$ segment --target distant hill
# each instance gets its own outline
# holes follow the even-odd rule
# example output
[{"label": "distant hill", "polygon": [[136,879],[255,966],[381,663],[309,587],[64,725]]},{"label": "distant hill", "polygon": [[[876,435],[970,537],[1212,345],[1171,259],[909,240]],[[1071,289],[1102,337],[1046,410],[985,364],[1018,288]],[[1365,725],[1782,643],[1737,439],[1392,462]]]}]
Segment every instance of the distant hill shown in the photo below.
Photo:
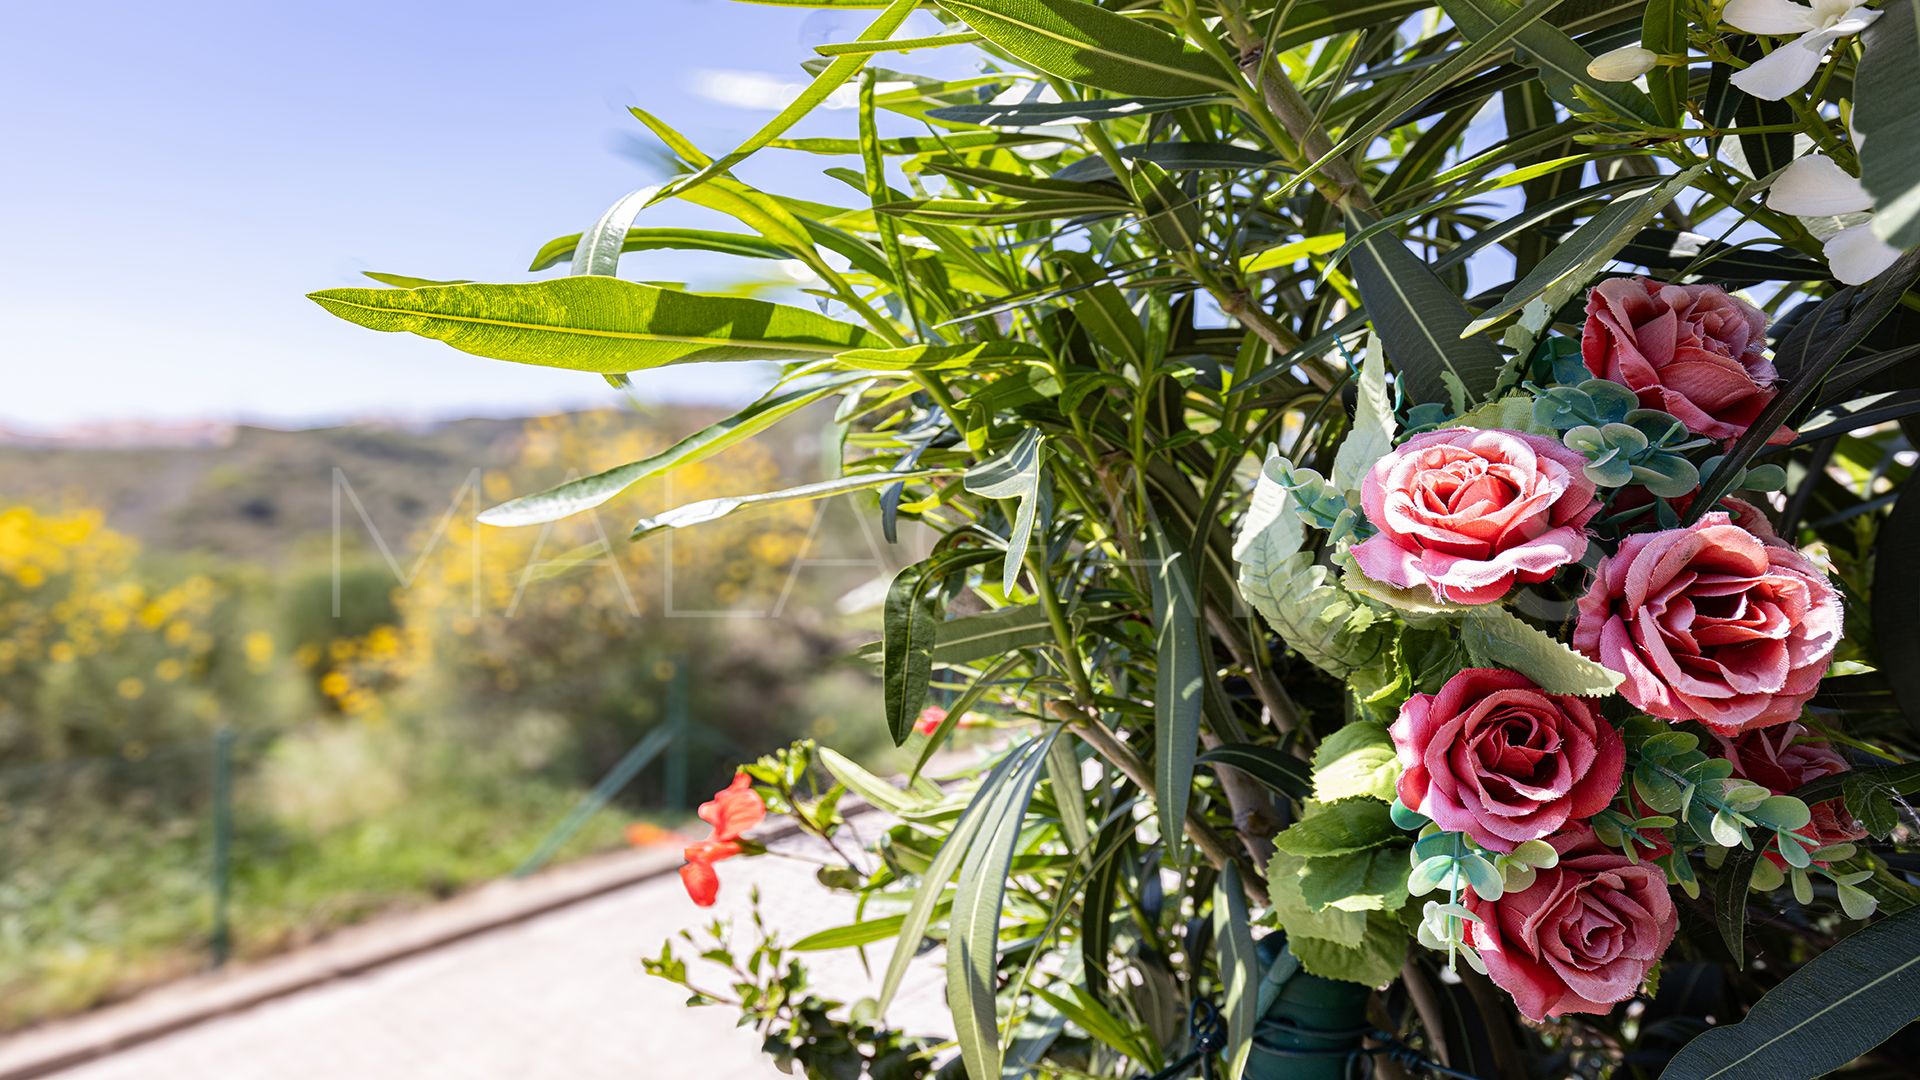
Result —
[{"label": "distant hill", "polygon": [[[137,537],[149,550],[206,552],[270,565],[332,533],[336,469],[389,543],[401,543],[418,528],[434,526],[475,469],[506,469],[516,461],[524,419],[464,419],[424,425],[369,423],[302,430],[220,425],[114,426],[59,439],[0,435],[0,503],[27,502],[45,506],[92,506],[104,509],[111,527]],[[711,407],[672,406],[633,416],[632,421],[677,438],[722,415]],[[799,452],[815,425],[799,416],[789,422],[792,442],[780,450],[781,460],[811,467],[816,455]],[[343,514],[359,528],[350,502]]]}]

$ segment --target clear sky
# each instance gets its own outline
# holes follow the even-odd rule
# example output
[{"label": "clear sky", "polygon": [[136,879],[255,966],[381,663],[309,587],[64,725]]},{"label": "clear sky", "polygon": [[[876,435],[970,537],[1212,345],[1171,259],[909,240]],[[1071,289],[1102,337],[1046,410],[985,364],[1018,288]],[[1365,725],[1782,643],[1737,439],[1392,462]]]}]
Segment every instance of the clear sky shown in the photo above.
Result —
[{"label": "clear sky", "polygon": [[[413,336],[377,334],[331,318],[303,296],[314,289],[361,283],[365,269],[436,278],[524,281],[530,257],[546,239],[581,230],[622,193],[660,178],[633,149],[644,131],[624,110],[641,103],[716,153],[732,147],[772,114],[750,98],[777,97],[818,43],[852,39],[873,15],[697,0],[502,2],[195,0],[167,4],[107,2],[13,5],[0,40],[0,354],[0,427],[44,428],[92,420],[223,418],[303,425],[359,416],[514,415],[611,400],[599,377],[483,360]],[[626,256],[623,276],[714,284],[730,276],[774,274],[776,264],[659,251]],[[645,372],[636,382],[653,397],[743,397],[765,376],[736,365]],[[794,195],[844,191],[833,180],[802,182],[829,160],[766,150],[739,173]],[[647,212],[653,223],[729,227],[696,209],[662,205]],[[795,133],[851,133],[851,112],[814,117]],[[916,20],[902,34],[938,32]]]}]

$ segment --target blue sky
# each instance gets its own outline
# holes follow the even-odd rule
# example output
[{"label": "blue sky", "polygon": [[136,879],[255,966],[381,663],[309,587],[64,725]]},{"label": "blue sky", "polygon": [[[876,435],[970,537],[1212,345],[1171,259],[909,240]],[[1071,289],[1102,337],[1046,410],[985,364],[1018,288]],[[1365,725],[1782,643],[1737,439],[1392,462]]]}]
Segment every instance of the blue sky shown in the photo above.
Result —
[{"label": "blue sky", "polygon": [[[326,316],[304,293],[359,282],[364,269],[431,277],[525,280],[528,259],[546,239],[582,229],[621,193],[659,178],[629,152],[639,128],[625,106],[644,104],[717,153],[754,131],[771,113],[715,98],[716,72],[749,72],[795,81],[814,44],[852,39],[874,14],[746,5],[719,0],[572,0],[550,4],[341,0],[327,5],[197,0],[171,5],[115,3],[16,5],[0,38],[0,136],[8,150],[0,178],[0,427],[46,428],[88,420],[221,418],[308,425],[357,416],[515,415],[612,400],[598,377],[482,360],[415,337],[371,333]],[[647,373],[637,381],[652,397],[743,397],[764,374],[709,366]],[[624,276],[708,283],[774,267],[678,253],[640,253],[624,259]],[[739,172],[792,194],[831,195],[840,185],[809,178],[827,160],[766,151]],[[653,223],[721,225],[694,207],[649,209]],[[851,112],[812,117],[797,133],[849,132]],[[920,16],[902,34],[935,32]]]}]

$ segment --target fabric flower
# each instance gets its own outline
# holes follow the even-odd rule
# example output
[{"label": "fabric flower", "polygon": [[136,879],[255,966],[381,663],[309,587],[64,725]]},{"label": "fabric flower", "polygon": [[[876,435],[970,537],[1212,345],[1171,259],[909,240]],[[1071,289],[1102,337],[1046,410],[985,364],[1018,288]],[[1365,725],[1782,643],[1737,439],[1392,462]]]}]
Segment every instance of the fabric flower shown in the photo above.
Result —
[{"label": "fabric flower", "polygon": [[[1810,153],[1794,160],[1780,172],[1770,184],[1765,202],[1768,208],[1808,220],[1871,212],[1876,202],[1860,181],[1823,153]],[[1872,279],[1900,258],[1901,251],[1885,243],[1871,229],[1871,217],[1840,229],[1826,238],[1823,249],[1834,277],[1846,285],[1858,285]]]},{"label": "fabric flower", "polygon": [[1578,697],[1546,693],[1524,675],[1503,669],[1468,668],[1451,677],[1436,695],[1416,694],[1405,703],[1390,731],[1403,770],[1396,784],[1401,803],[1493,851],[1511,851],[1521,843],[1550,836],[1571,821],[1590,817],[1606,807],[1620,788],[1625,752],[1621,736],[1589,703]]},{"label": "fabric flower", "polygon": [[712,906],[717,898],[719,880],[713,864],[741,853],[743,849],[738,842],[743,834],[759,824],[766,816],[766,806],[759,794],[752,790],[751,779],[746,773],[737,773],[730,785],[698,808],[697,816],[713,828],[709,839],[689,845],[682,854],[686,862],[679,872],[689,895],[695,904],[703,907]]},{"label": "fabric flower", "polygon": [[1726,513],[1716,511],[1685,528],[1627,536],[1616,554],[1601,561],[1590,589],[1580,600],[1572,645],[1625,679],[1619,691],[1632,705],[1665,720],[1698,720],[1723,736],[1795,720],[1816,690],[1843,630],[1840,598],[1826,578],[1802,553],[1778,541],[1771,543],[1733,524]]},{"label": "fabric flower", "polygon": [[[1776,370],[1764,354],[1766,319],[1762,311],[1710,284],[1675,285],[1643,278],[1615,278],[1603,282],[1590,291],[1581,343],[1582,359],[1590,373],[1632,389],[1642,406],[1670,413],[1695,434],[1722,441],[1740,437],[1775,395]],[[1795,433],[1783,426],[1768,441],[1775,444],[1790,441]]]},{"label": "fabric flower", "polygon": [[1645,861],[1636,863],[1599,843],[1583,824],[1549,839],[1560,856],[1555,866],[1538,870],[1531,886],[1490,901],[1471,895],[1465,905],[1478,921],[1468,923],[1467,942],[1477,950],[1491,980],[1509,992],[1521,1012],[1534,1021],[1565,1013],[1608,1013],[1614,1005],[1632,996],[1671,942],[1678,922],[1663,872]]},{"label": "fabric flower", "polygon": [[1811,6],[1787,0],[1730,0],[1721,16],[1723,22],[1747,33],[1766,36],[1794,36],[1757,61],[1731,76],[1731,83],[1754,98],[1780,100],[1804,86],[1816,73],[1831,42],[1863,32],[1881,13],[1847,0],[1812,0]]},{"label": "fabric flower", "polygon": [[1560,567],[1580,560],[1589,542],[1583,527],[1599,509],[1595,486],[1583,473],[1584,458],[1551,439],[1512,431],[1455,428],[1416,435],[1375,464],[1362,483],[1363,510],[1379,534],[1355,546],[1351,552],[1361,571],[1370,578],[1404,588],[1426,585],[1437,601],[1473,604],[1497,602],[1517,582],[1545,581]]},{"label": "fabric flower", "polygon": [[[1733,764],[1735,776],[1760,784],[1776,794],[1788,795],[1813,780],[1850,771],[1847,761],[1825,741],[1812,737],[1802,724],[1792,723],[1743,733],[1735,737],[1714,736],[1721,756]],[[1848,813],[1840,796],[1811,805],[1811,821],[1796,832],[1817,848],[1866,838],[1867,831]],[[1785,861],[1776,851],[1768,850],[1765,857],[1784,870]]]}]

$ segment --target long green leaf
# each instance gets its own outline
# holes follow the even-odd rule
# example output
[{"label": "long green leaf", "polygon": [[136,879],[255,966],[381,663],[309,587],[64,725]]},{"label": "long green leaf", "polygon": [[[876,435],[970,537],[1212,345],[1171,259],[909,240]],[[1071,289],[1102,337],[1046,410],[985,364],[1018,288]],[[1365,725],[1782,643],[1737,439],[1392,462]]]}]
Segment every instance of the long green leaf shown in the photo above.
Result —
[{"label": "long green leaf", "polygon": [[[695,229],[661,227],[628,229],[621,245],[622,253],[649,250],[696,250],[763,259],[781,259],[790,257],[790,253],[778,245],[754,235]],[[584,234],[573,234],[555,239],[542,246],[529,267],[529,271],[537,272],[571,259]]]},{"label": "long green leaf", "polygon": [[1885,242],[1902,249],[1920,245],[1920,81],[1913,76],[1920,67],[1920,0],[1891,0],[1862,38],[1865,47],[1855,79],[1853,124],[1861,139],[1860,160],[1862,182],[1876,202],[1871,228]]},{"label": "long green leaf", "polygon": [[1715,884],[1714,904],[1716,925],[1737,967],[1744,968],[1745,957],[1744,940],[1750,886],[1756,865],[1761,856],[1758,849],[1737,847],[1730,851]]},{"label": "long green leaf", "polygon": [[1717,468],[1702,478],[1701,486],[1682,521],[1688,525],[1713,508],[1768,440],[1795,410],[1811,398],[1825,378],[1892,310],[1920,277],[1920,253],[1910,253],[1866,284],[1844,288],[1829,297],[1798,323],[1776,349],[1776,365],[1785,382],[1775,397],[1727,451]]},{"label": "long green leaf", "polygon": [[1032,533],[1041,501],[1045,450],[1044,440],[1036,428],[1028,428],[1005,454],[980,464],[966,473],[964,482],[966,491],[995,500],[1018,499],[1018,507],[1008,539],[1003,565],[1003,590],[1011,592],[1018,577]]},{"label": "long green leaf", "polygon": [[[1454,291],[1439,280],[1432,269],[1390,234],[1377,234],[1361,238],[1350,255],[1355,284],[1361,294],[1367,319],[1372,322],[1394,367],[1400,372],[1407,396],[1413,403],[1448,402],[1451,397],[1446,376],[1451,375],[1472,399],[1491,390],[1504,360],[1492,343],[1482,338],[1462,338],[1471,317]],[[1369,223],[1355,214],[1349,224],[1349,234],[1359,234]]]},{"label": "long green leaf", "polygon": [[540,524],[557,520],[603,504],[642,481],[713,456],[753,436],[795,412],[863,380],[859,377],[844,377],[821,381],[810,381],[771,393],[728,417],[690,435],[657,454],[560,485],[542,492],[513,499],[483,511],[477,518],[483,524],[506,527]]},{"label": "long green leaf", "polygon": [[524,284],[469,284],[406,289],[340,288],[310,294],[310,298],[338,317],[379,331],[412,333],[442,341],[462,351],[506,361],[603,373],[623,373],[681,362],[786,359],[831,355],[849,348],[884,347],[887,343],[868,331],[812,312],[757,300],[682,293],[610,277],[576,276]]},{"label": "long green leaf", "polygon": [[911,960],[917,953],[943,893],[972,846],[989,814],[992,803],[1031,745],[1024,744],[1010,752],[994,765],[932,859],[902,920],[899,936],[876,998],[879,1011],[883,1013],[897,991]]},{"label": "long green leaf", "polygon": [[1549,309],[1558,310],[1615,256],[1667,205],[1707,169],[1703,164],[1676,174],[1658,187],[1637,195],[1618,197],[1563,240],[1495,305],[1465,327],[1461,334],[1470,336],[1515,314],[1536,298],[1544,301]]},{"label": "long green leaf", "polygon": [[969,1076],[995,1079],[1001,1075],[1002,1053],[995,1005],[999,943],[999,924],[1014,848],[1019,839],[1027,809],[1058,727],[1013,751],[1018,763],[988,799],[978,834],[968,848],[955,889],[947,945],[947,1000],[955,1025],[956,1036]]},{"label": "long green leaf", "polygon": [[1082,0],[940,0],[940,5],[992,43],[1038,70],[1070,81],[1123,94],[1168,96],[1228,91],[1235,85],[1212,59],[1165,32]]},{"label": "long green leaf", "polygon": [[1880,921],[1829,948],[1761,997],[1741,1022],[1708,1030],[1687,1044],[1661,1074],[1663,1080],[1774,1080],[1825,1075],[1864,1054],[1920,1016],[1920,907]]},{"label": "long green leaf", "polygon": [[993,656],[1004,656],[1022,648],[1030,647],[1052,641],[1051,623],[1040,605],[1028,603],[942,622],[937,626],[932,661],[939,664],[960,664]]},{"label": "long green leaf", "polygon": [[[1550,94],[1574,112],[1593,112],[1596,104],[1628,119],[1658,127],[1662,119],[1652,100],[1632,84],[1605,82],[1588,75],[1587,66],[1594,58],[1564,31],[1543,20],[1522,31],[1515,40],[1523,62],[1538,69]],[[1440,0],[1440,5],[1469,38],[1479,38],[1490,33],[1516,10],[1513,0]]]},{"label": "long green leaf", "polygon": [[905,567],[893,577],[883,608],[883,694],[888,730],[896,746],[902,745],[912,732],[927,695],[931,677],[932,652],[939,615],[938,604],[929,578],[936,566],[932,559]]},{"label": "long green leaf", "polygon": [[842,477],[772,492],[708,499],[686,504],[641,520],[633,527],[632,538],[638,539],[659,530],[703,524],[727,515],[743,507],[820,499],[840,494],[954,474],[958,470],[922,470],[909,473],[868,473]]},{"label": "long green leaf", "polygon": [[1307,763],[1279,749],[1241,743],[1227,743],[1212,748],[1198,755],[1196,763],[1239,770],[1276,793],[1295,799],[1307,798],[1312,791],[1313,779]]},{"label": "long green leaf", "polygon": [[1174,97],[1129,97],[1078,101],[949,106],[928,111],[927,118],[949,123],[999,127],[1034,127],[1090,124],[1138,117],[1207,105],[1222,99],[1218,92]]},{"label": "long green leaf", "polygon": [[[752,136],[733,150],[695,173],[672,182],[650,201],[685,193],[728,171],[776,138],[818,107],[862,68],[871,57],[871,53],[855,52],[839,56],[826,66],[800,94]],[[862,43],[884,42],[920,4],[921,0],[893,0],[856,40]]]},{"label": "long green leaf", "polygon": [[1184,824],[1190,798],[1202,709],[1205,679],[1197,603],[1189,558],[1173,546],[1159,525],[1149,526],[1149,549],[1155,562],[1150,566],[1157,665],[1155,676],[1155,777],[1161,834],[1168,853],[1176,858],[1184,837]]},{"label": "long green leaf", "polygon": [[1213,899],[1213,921],[1227,1024],[1226,1064],[1228,1080],[1241,1080],[1253,1050],[1254,1030],[1260,1019],[1258,987],[1262,973],[1251,934],[1251,924],[1237,864],[1229,862],[1222,870],[1215,887]]}]

